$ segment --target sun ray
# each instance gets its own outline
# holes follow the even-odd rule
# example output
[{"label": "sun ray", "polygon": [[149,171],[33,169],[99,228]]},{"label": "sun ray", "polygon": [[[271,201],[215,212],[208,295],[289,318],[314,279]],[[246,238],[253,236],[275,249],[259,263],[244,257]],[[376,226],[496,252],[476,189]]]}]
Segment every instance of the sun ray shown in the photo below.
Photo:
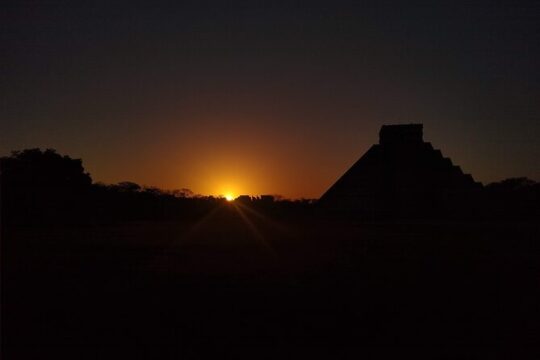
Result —
[{"label": "sun ray", "polygon": [[266,241],[264,237],[251,220],[237,204],[233,204],[235,209],[254,236],[262,246],[272,254],[272,255],[277,256],[275,249]]},{"label": "sun ray", "polygon": [[290,234],[290,229],[289,229],[283,225],[272,219],[258,211],[240,202],[236,205],[244,210],[252,214],[260,219],[268,225],[272,227],[272,228],[280,231],[286,234]]}]

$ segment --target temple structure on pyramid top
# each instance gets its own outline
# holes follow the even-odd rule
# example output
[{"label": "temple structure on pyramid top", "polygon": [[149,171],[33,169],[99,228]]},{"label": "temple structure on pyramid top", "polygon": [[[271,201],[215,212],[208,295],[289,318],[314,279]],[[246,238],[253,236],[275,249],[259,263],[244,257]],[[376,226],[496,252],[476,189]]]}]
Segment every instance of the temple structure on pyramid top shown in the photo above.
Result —
[{"label": "temple structure on pyramid top", "polygon": [[465,174],[459,166],[455,165],[430,143],[423,140],[423,124],[406,124],[404,125],[383,125],[379,133],[379,143],[374,145],[321,196],[319,203],[322,207],[340,212],[368,217],[416,217],[451,211],[456,211],[482,187],[470,174]]}]

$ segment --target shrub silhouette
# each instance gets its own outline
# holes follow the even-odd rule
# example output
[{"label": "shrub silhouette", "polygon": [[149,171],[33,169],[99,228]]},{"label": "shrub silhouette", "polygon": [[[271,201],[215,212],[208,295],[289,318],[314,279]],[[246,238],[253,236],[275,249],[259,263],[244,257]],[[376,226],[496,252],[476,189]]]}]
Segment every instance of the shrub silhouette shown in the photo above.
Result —
[{"label": "shrub silhouette", "polygon": [[540,215],[540,184],[534,181],[525,177],[520,177],[516,178],[510,178],[497,182],[489,184],[485,187],[486,195],[486,211],[489,216],[507,219],[523,220],[529,218],[538,218]]}]

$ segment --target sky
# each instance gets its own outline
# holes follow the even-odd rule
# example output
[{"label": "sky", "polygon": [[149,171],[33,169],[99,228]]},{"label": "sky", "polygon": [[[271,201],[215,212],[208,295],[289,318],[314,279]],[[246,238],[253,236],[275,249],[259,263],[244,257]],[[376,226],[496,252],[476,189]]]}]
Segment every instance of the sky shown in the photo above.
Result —
[{"label": "sky", "polygon": [[465,5],[450,1],[198,1],[6,1],[0,13],[0,155],[27,148],[50,148],[79,159],[95,181],[110,183],[129,181],[167,189],[188,188],[201,195],[277,194],[291,198],[317,198],[375,142],[382,124],[424,123],[424,138],[483,184],[521,175],[540,181],[540,2],[502,1],[469,2]]}]

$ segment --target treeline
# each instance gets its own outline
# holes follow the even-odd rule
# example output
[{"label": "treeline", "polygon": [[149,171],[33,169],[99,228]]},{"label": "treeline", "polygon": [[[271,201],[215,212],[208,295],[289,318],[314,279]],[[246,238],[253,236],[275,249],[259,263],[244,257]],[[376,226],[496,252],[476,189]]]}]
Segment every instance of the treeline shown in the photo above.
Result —
[{"label": "treeline", "polygon": [[[226,199],[219,197],[195,195],[188,189],[165,190],[154,187],[144,186],[128,181],[115,184],[94,183],[83,167],[82,160],[60,155],[53,149],[41,150],[36,148],[13,152],[10,156],[0,157],[0,195],[2,220],[3,224],[68,223],[78,224],[146,220],[182,220],[191,221],[202,217],[216,207],[228,205]],[[252,206],[265,208],[276,213],[304,210],[310,207],[311,200],[288,200],[284,199],[259,201],[253,197]]]},{"label": "treeline", "polygon": [[522,220],[540,220],[540,183],[529,179],[525,177],[512,178],[486,185],[483,190],[483,204],[482,208],[485,217],[493,219],[504,219],[517,221]]},{"label": "treeline", "polygon": [[[208,196],[196,196],[189,189],[163,190],[158,188],[141,186],[132,182],[125,182],[109,185],[101,183],[93,183],[90,175],[85,170],[80,159],[60,155],[54,150],[27,149],[22,151],[15,151],[9,156],[0,158],[0,207],[2,224],[68,223],[79,224],[145,220],[196,220],[219,206],[227,206],[227,199]],[[512,178],[485,186],[469,205],[475,209],[474,219],[483,220],[508,220],[515,221],[536,219],[540,218],[540,183],[526,178]],[[287,200],[269,197],[255,198],[244,197],[236,201],[241,204],[260,209],[277,217],[306,216],[326,213],[317,208],[316,202],[311,200]]]}]

